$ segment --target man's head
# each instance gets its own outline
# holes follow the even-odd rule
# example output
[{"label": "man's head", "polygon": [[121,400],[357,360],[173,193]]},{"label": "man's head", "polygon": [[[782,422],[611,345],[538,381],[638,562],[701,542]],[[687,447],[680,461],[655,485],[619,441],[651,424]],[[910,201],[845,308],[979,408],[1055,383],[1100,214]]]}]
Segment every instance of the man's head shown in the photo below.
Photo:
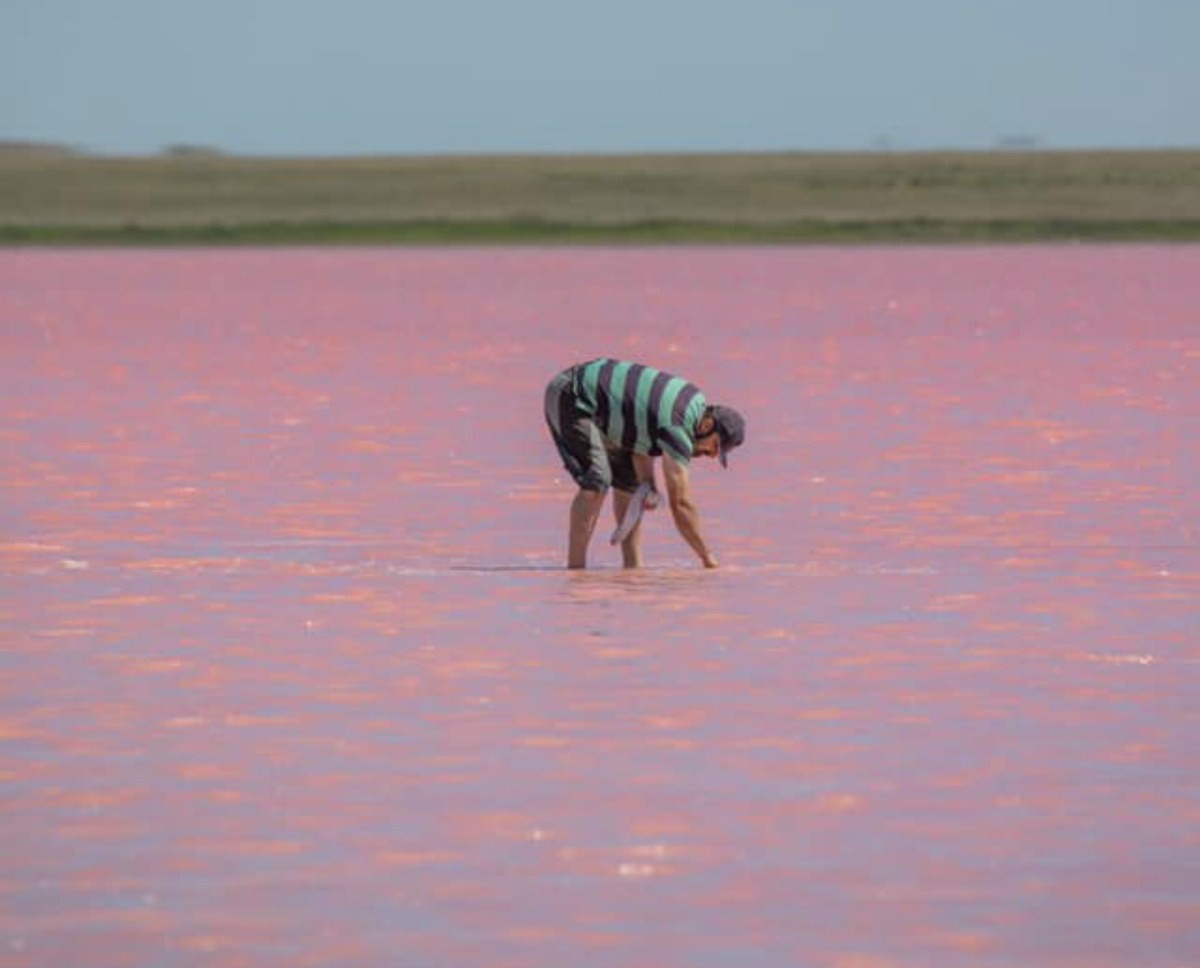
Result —
[{"label": "man's head", "polygon": [[698,425],[694,453],[705,456],[714,456],[719,459],[723,467],[727,466],[727,452],[743,444],[745,437],[745,420],[735,409],[719,405],[710,405],[706,410]]}]

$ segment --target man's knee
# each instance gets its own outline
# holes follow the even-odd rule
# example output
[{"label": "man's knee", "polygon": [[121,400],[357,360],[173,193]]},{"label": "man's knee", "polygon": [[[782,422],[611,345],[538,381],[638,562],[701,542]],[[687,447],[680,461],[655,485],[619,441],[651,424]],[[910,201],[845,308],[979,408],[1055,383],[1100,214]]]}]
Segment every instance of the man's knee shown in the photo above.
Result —
[{"label": "man's knee", "polygon": [[603,502],[608,490],[607,486],[601,487],[596,487],[586,486],[581,484],[578,491],[577,496],[578,500],[586,504],[599,506]]}]

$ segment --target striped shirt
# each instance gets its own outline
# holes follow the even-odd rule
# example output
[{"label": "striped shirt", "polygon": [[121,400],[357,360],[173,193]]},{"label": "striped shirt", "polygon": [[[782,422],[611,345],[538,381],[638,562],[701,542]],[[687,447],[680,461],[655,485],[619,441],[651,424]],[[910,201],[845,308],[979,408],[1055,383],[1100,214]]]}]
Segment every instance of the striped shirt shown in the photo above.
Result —
[{"label": "striped shirt", "polygon": [[603,357],[577,366],[575,370],[576,395],[580,406],[593,420],[606,438],[610,447],[655,456],[665,453],[684,464],[690,463],[696,428],[708,406],[704,395],[697,387],[683,379],[648,366]]}]

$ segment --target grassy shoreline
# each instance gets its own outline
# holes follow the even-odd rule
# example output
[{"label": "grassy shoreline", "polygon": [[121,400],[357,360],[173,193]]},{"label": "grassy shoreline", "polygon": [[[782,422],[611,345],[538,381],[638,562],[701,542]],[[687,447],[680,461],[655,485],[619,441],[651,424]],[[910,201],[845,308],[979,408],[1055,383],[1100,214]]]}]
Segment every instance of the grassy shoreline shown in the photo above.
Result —
[{"label": "grassy shoreline", "polygon": [[117,158],[0,152],[0,246],[110,245],[771,244],[905,242],[1200,241],[1200,150],[1028,152],[809,153],[629,156],[516,156],[289,159],[202,157]]},{"label": "grassy shoreline", "polygon": [[76,227],[72,226],[0,227],[0,246],[16,247],[301,246],[354,245],[358,246],[521,245],[728,245],[1020,243],[1054,242],[1131,243],[1200,243],[1200,221],[960,221],[915,220],[902,222],[796,222],[768,226],[730,223],[663,222],[596,225],[531,221],[489,222],[277,223],[234,225]]}]

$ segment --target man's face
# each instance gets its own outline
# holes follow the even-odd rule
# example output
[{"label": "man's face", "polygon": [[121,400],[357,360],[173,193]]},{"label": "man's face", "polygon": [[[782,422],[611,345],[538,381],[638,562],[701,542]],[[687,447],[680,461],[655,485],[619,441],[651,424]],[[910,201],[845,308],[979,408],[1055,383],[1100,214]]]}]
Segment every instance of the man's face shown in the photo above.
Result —
[{"label": "man's face", "polygon": [[696,439],[693,448],[693,455],[716,458],[718,456],[719,450],[719,436],[715,431]]}]

